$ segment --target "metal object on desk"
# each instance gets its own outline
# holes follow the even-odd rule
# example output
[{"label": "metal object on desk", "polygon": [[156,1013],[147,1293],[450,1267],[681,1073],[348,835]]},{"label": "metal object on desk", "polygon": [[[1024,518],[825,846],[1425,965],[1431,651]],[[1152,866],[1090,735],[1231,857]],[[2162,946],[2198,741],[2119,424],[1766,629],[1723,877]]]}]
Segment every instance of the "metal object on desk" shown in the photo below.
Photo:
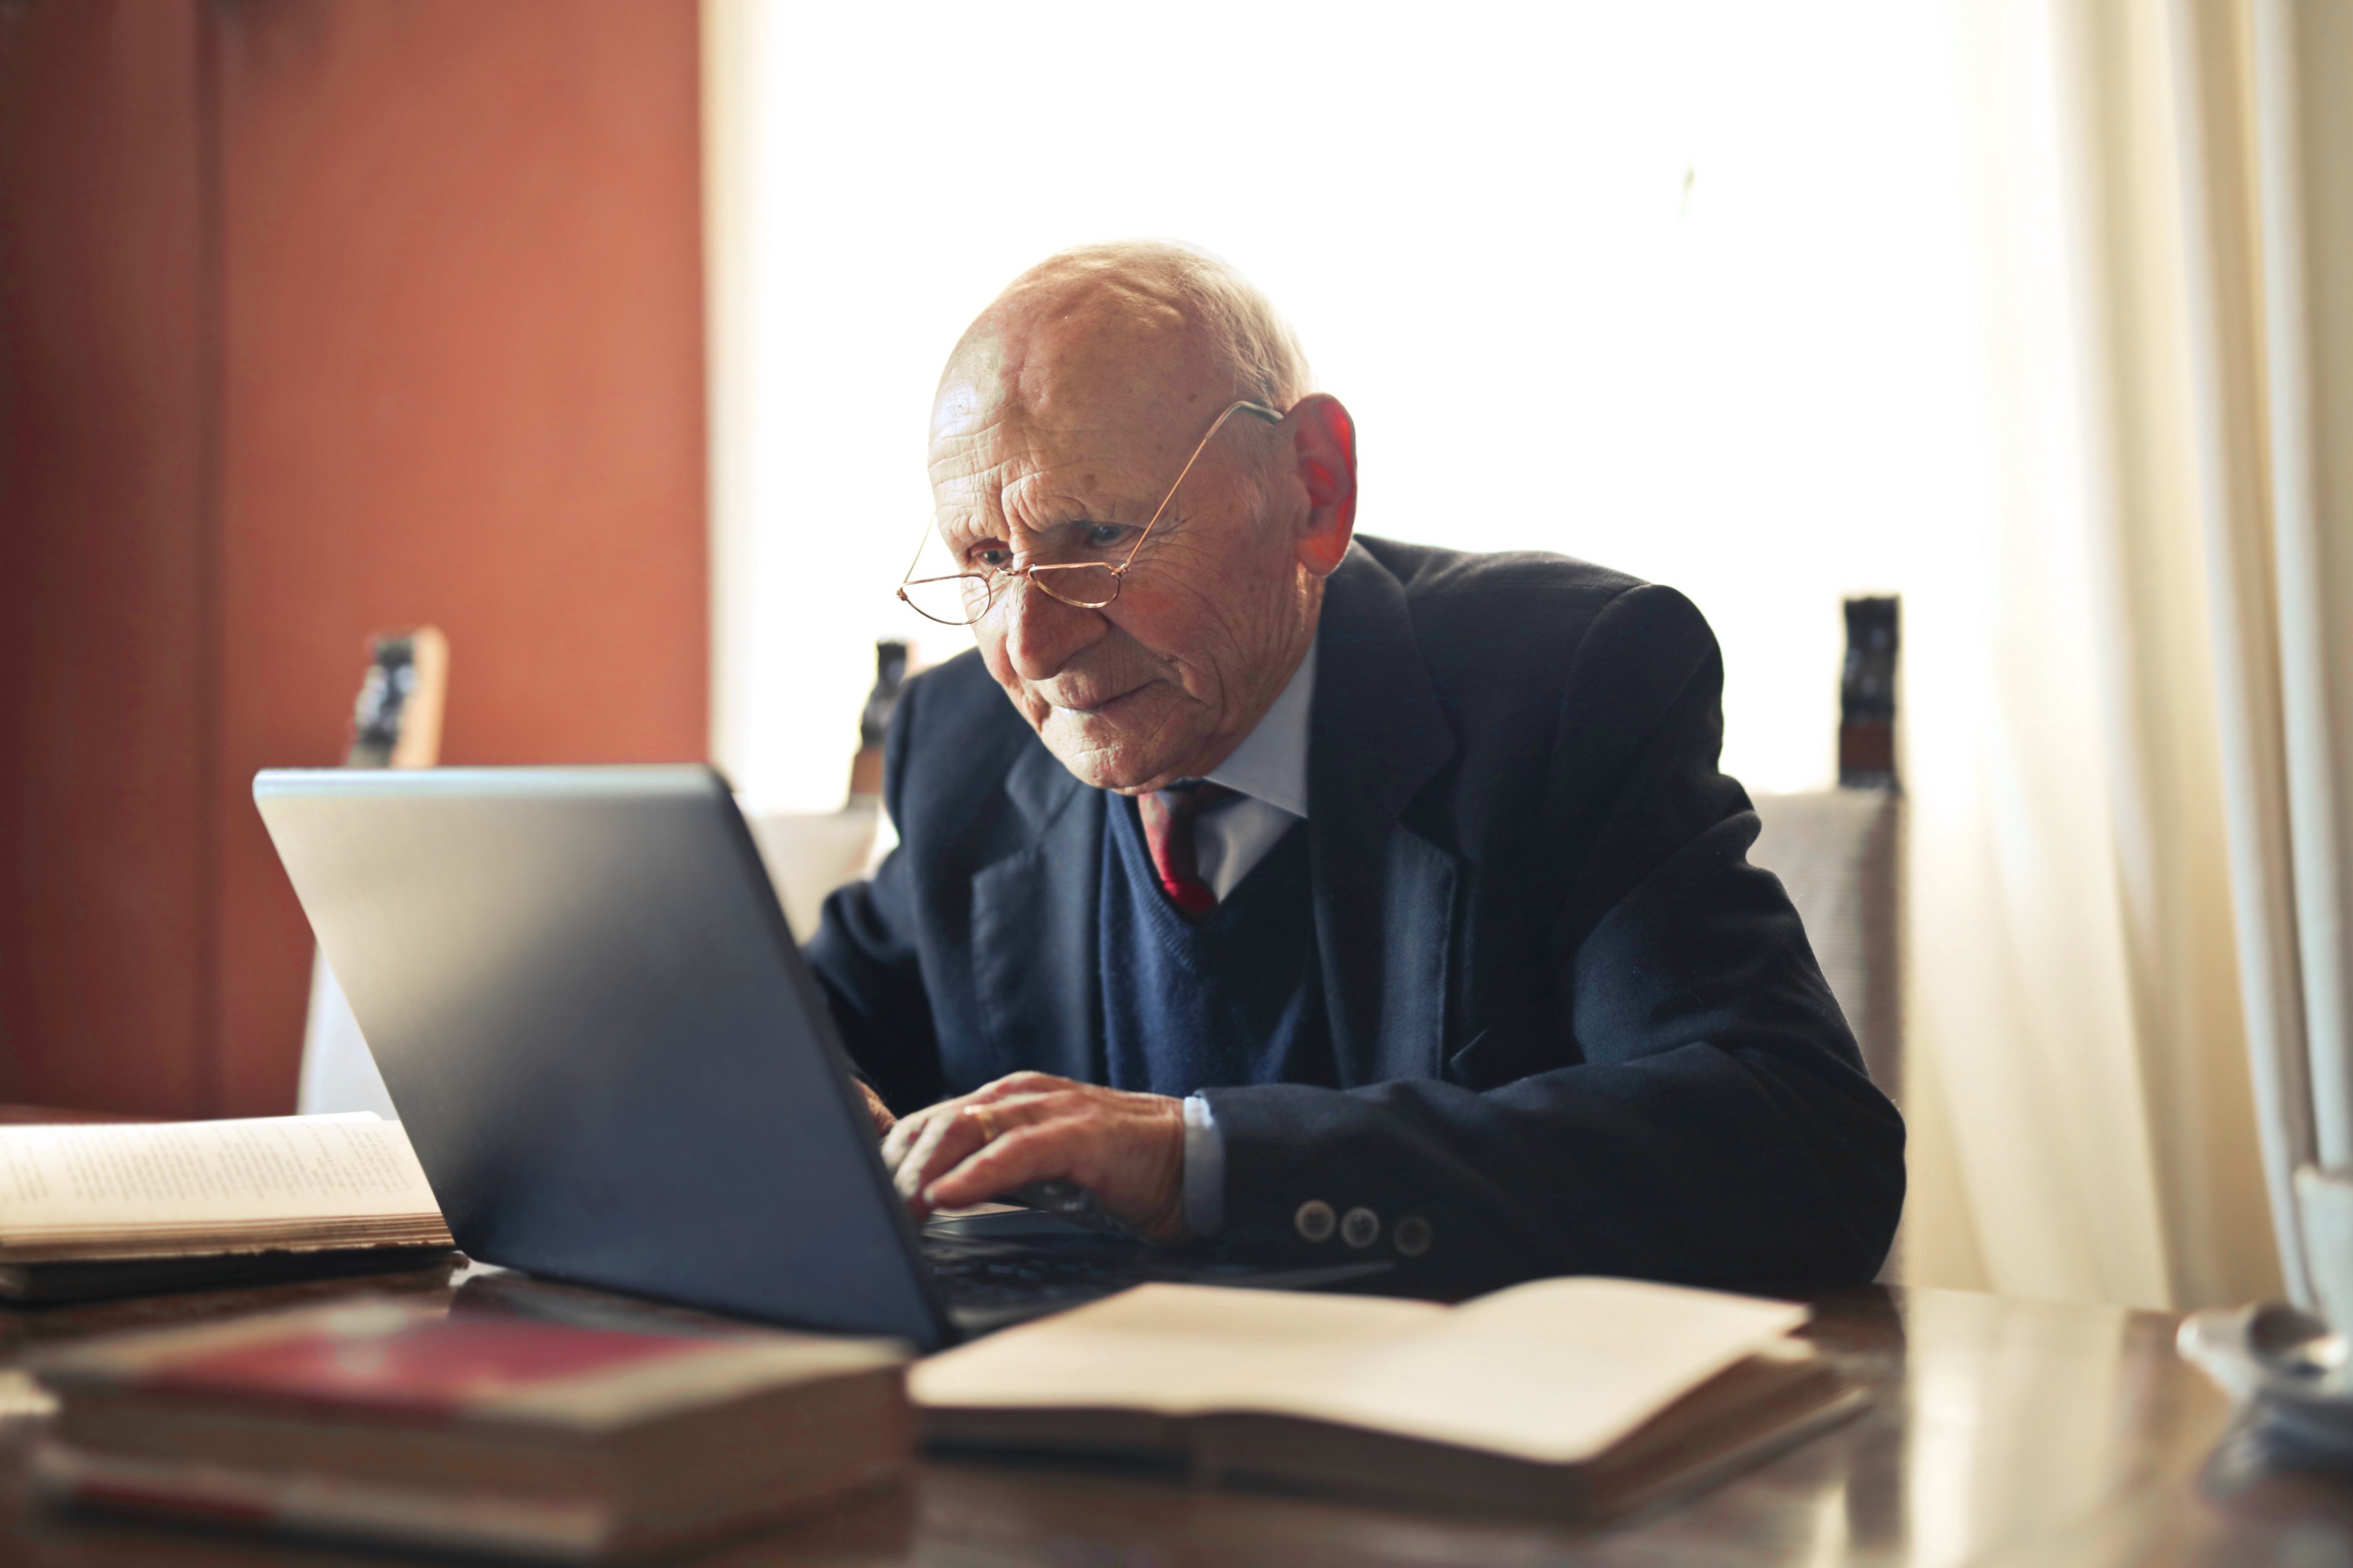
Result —
[{"label": "metal object on desk", "polygon": [[2272,1426],[2291,1438],[2307,1458],[2345,1466],[2353,1465],[2353,1367],[2348,1366],[2347,1340],[2316,1316],[2282,1303],[2197,1311],[2182,1323],[2178,1343],[2183,1357],[2204,1371],[2254,1422]]},{"label": "metal object on desk", "polygon": [[2198,1311],[2182,1323],[2179,1343],[2183,1357],[2204,1371],[2240,1407],[2243,1429],[2277,1461],[2353,1473],[2353,1180],[2345,1173],[2306,1166],[2295,1173],[2295,1189],[2310,1281],[2321,1307],[2319,1314],[2278,1303]]}]

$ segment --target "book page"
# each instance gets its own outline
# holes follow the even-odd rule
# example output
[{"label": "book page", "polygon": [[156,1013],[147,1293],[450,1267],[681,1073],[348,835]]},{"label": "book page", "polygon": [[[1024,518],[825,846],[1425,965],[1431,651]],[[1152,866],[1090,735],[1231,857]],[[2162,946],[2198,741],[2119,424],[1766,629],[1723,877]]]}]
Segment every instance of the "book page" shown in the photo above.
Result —
[{"label": "book page", "polygon": [[1312,1388],[1337,1369],[1343,1352],[1383,1343],[1444,1320],[1450,1309],[1417,1300],[1152,1283],[1043,1321],[1005,1330],[920,1363],[911,1373],[911,1393],[918,1404],[996,1408],[1120,1408],[1177,1415],[1250,1407],[1272,1386]]},{"label": "book page", "polygon": [[910,1389],[918,1404],[962,1408],[1123,1408],[1177,1416],[1221,1412],[1272,1414],[1324,1420],[1564,1464],[1592,1458],[1719,1371],[1783,1338],[1810,1315],[1803,1306],[1620,1279],[1573,1279],[1535,1281],[1452,1309],[1408,1300],[1155,1284],[937,1355],[914,1368]]},{"label": "book page", "polygon": [[1686,1393],[1736,1363],[1782,1341],[1811,1315],[1803,1305],[1637,1281],[1582,1278],[1544,1280],[1510,1289],[1457,1308],[1433,1328],[1350,1358],[1339,1374],[1285,1403],[1287,1411],[1372,1428],[1499,1451],[1542,1462],[1574,1463],[1596,1458]]},{"label": "book page", "polygon": [[281,1233],[350,1245],[365,1245],[374,1233],[422,1245],[448,1245],[438,1205],[401,1125],[362,1114],[153,1124],[29,1125],[0,1127],[0,1258],[14,1259],[57,1255],[54,1241],[222,1234],[248,1239]]}]

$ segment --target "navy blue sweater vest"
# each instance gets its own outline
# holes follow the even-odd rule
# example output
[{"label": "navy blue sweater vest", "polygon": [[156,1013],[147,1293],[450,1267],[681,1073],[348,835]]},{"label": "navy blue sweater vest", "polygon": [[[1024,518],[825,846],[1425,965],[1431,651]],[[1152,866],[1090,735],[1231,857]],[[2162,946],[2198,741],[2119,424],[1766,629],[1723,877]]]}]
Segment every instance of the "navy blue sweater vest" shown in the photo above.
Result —
[{"label": "navy blue sweater vest", "polygon": [[1116,797],[1108,803],[1098,914],[1099,987],[1103,1022],[1105,1081],[1116,1088],[1182,1097],[1202,1089],[1278,1082],[1333,1086],[1335,1077],[1314,933],[1307,832],[1295,825],[1214,910],[1188,918],[1160,890],[1133,799]]}]

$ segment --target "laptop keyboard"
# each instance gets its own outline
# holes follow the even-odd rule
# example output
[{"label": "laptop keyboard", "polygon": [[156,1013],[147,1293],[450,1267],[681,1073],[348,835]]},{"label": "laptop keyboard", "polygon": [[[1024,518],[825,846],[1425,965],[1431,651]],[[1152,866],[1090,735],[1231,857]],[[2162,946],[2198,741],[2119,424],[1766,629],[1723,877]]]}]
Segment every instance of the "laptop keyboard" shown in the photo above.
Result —
[{"label": "laptop keyboard", "polygon": [[1154,1279],[1206,1279],[1254,1273],[1250,1266],[1164,1251],[1128,1238],[1082,1227],[1050,1215],[1026,1211],[931,1223],[922,1233],[921,1248],[951,1310],[963,1321],[1008,1319],[1073,1304]]},{"label": "laptop keyboard", "polygon": [[997,1308],[1049,1299],[1074,1299],[1110,1293],[1147,1279],[1152,1274],[1145,1247],[1130,1240],[1092,1235],[1009,1239],[986,1239],[925,1232],[922,1249],[951,1307]]},{"label": "laptop keyboard", "polygon": [[1134,1265],[1076,1258],[941,1257],[925,1247],[934,1272],[951,1305],[993,1307],[1051,1297],[1105,1294],[1141,1281],[1145,1273]]},{"label": "laptop keyboard", "polygon": [[1153,1280],[1321,1289],[1384,1274],[1394,1267],[1388,1260],[1363,1260],[1307,1269],[1274,1270],[1221,1256],[1213,1249],[1166,1249],[1081,1226],[1052,1214],[1024,1210],[933,1221],[921,1231],[921,1249],[958,1325],[967,1331],[985,1331]]}]

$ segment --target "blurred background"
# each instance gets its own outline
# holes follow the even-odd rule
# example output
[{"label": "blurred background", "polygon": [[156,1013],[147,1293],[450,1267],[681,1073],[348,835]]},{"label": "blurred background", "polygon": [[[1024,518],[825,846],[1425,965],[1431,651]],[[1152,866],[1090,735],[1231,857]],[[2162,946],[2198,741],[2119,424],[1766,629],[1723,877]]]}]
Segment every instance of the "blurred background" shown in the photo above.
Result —
[{"label": "blurred background", "polygon": [[1906,1279],[2025,1294],[2184,1307],[2281,1291],[2301,1270],[2285,1181],[2299,1160],[2353,1158],[2338,881],[2347,671],[2329,605],[2353,605],[2326,387],[2348,330],[2326,259],[2353,251],[2331,86],[2353,72],[2344,7],[2281,0],[1905,0],[1514,5],[796,5],[752,0],[0,0],[0,1099],[174,1116],[291,1110],[311,972],[311,937],[248,801],[255,769],[341,761],[370,633],[430,622],[450,643],[446,763],[712,758],[765,811],[839,809],[881,637],[911,639],[918,666],[965,646],[892,596],[930,510],[922,459],[933,380],[962,326],[1017,272],[1065,244],[1155,234],[1218,251],[1271,292],[1360,426],[1364,531],[1465,548],[1560,550],[1677,585],[1708,614],[1727,657],[1725,767],[1761,793],[1834,784],[1844,596],[1901,596],[1905,1103],[1915,1133]]}]

